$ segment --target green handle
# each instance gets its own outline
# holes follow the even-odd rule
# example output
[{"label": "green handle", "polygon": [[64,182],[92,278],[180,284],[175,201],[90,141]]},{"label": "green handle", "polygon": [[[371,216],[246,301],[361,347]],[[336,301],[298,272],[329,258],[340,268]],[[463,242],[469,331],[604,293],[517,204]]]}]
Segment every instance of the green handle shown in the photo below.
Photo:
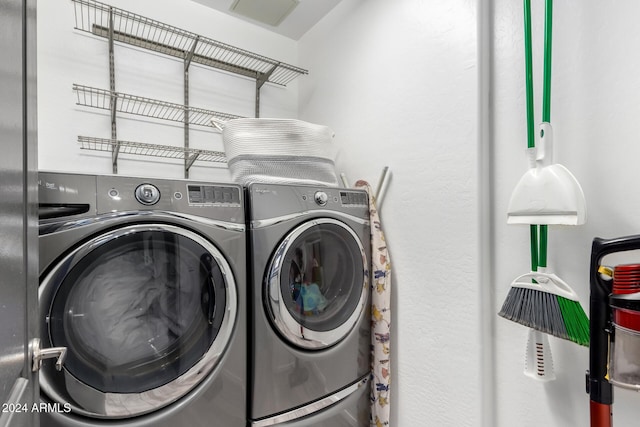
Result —
[{"label": "green handle", "polygon": [[552,26],[553,4],[553,0],[546,0],[545,7],[545,25],[544,48],[544,62],[543,85],[543,102],[542,121],[550,124],[551,87],[551,74],[552,52]]},{"label": "green handle", "polygon": [[[526,99],[527,121],[527,145],[529,149],[535,147],[535,127],[533,93],[533,72],[531,24],[531,0],[524,0],[525,60]],[[550,122],[551,86],[552,30],[553,0],[545,0],[545,26],[544,49],[543,92],[543,101],[542,122]],[[539,226],[533,225],[530,226],[531,259],[532,271],[536,271],[538,267],[547,267],[548,226],[543,224]]]},{"label": "green handle", "polygon": [[[551,89],[551,74],[552,52],[552,26],[553,0],[546,0],[545,5],[545,25],[544,48],[544,62],[543,85],[543,105],[542,118],[543,122],[550,123]],[[538,260],[538,266],[543,267],[547,267],[547,251],[548,229],[548,225],[540,225],[540,236]]]},{"label": "green handle", "polygon": [[[524,31],[525,53],[525,71],[526,93],[527,129],[527,145],[529,149],[535,147],[535,125],[534,112],[533,89],[533,72],[531,24],[531,0],[524,0]],[[530,225],[530,241],[531,263],[531,271],[537,271],[538,263],[538,231],[536,225]]]},{"label": "green handle", "polygon": [[526,98],[527,126],[527,134],[528,148],[533,148],[535,145],[535,122],[534,115],[533,86],[533,72],[531,22],[531,0],[524,0],[524,23],[525,61]]},{"label": "green handle", "polygon": [[540,228],[539,245],[540,246],[538,256],[538,262],[537,260],[538,267],[547,268],[547,252],[548,230],[548,225],[540,225],[539,228]]}]

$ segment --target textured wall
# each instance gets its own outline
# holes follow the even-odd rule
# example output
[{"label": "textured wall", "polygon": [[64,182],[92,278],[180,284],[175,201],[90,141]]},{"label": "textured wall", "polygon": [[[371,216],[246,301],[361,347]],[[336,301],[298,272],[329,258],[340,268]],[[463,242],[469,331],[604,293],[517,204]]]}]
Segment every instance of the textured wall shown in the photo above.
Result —
[{"label": "textured wall", "polygon": [[328,125],[334,129],[338,156],[338,169],[345,172],[351,181],[363,178],[375,186],[383,166],[389,165],[393,173],[381,210],[392,261],[394,288],[392,416],[394,426],[478,426],[480,421],[480,371],[478,233],[477,136],[476,2],[464,0],[441,2],[409,0],[400,2],[344,0],[331,14],[300,40],[300,59],[312,72],[300,85],[300,114],[303,119]]}]

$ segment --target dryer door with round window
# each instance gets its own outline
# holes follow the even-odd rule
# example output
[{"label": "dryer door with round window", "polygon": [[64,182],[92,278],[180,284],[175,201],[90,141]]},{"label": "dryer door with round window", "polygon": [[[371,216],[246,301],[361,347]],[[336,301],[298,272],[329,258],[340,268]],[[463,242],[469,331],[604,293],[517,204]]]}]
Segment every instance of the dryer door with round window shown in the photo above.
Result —
[{"label": "dryer door with round window", "polygon": [[280,244],[273,256],[267,275],[264,294],[266,308],[277,331],[290,343],[306,349],[321,349],[335,344],[345,337],[353,328],[362,314],[368,297],[368,264],[362,243],[353,230],[343,222],[329,218],[322,218],[306,222],[293,229]]},{"label": "dryer door with round window", "polygon": [[99,418],[126,418],[154,411],[175,401],[188,393],[215,368],[230,339],[236,314],[236,292],[232,271],[219,250],[210,242],[199,235],[183,228],[162,224],[127,225],[92,238],[68,254],[42,279],[39,294],[43,326],[43,331],[52,346],[67,346],[67,357],[61,373],[48,366],[41,373],[41,388],[54,401],[71,405],[72,411],[82,415]]}]

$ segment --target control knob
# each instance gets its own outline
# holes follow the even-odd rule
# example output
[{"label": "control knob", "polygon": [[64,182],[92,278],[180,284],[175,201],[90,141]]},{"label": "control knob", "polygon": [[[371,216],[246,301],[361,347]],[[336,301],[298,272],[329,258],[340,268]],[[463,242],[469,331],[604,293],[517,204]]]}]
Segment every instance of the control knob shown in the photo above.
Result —
[{"label": "control knob", "polygon": [[160,199],[160,192],[157,187],[151,184],[141,184],[136,188],[135,192],[135,196],[138,201],[142,204],[147,206],[156,204]]},{"label": "control knob", "polygon": [[321,206],[325,206],[327,204],[328,200],[328,196],[325,192],[321,191],[317,191],[314,195],[314,199],[317,204]]}]

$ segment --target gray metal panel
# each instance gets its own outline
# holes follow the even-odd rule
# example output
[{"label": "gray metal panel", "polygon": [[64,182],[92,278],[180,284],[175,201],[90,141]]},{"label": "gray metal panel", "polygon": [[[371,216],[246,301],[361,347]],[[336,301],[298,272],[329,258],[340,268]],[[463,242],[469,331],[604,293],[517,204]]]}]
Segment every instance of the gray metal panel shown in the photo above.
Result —
[{"label": "gray metal panel", "polygon": [[[4,153],[0,158],[0,201],[0,275],[3,279],[0,285],[0,321],[3,326],[0,330],[0,402],[7,402],[12,399],[30,406],[37,399],[37,376],[31,374],[28,342],[37,335],[37,275],[38,271],[37,234],[37,141],[36,88],[36,11],[35,0],[3,0],[0,4],[0,55],[3,59],[0,63],[0,134]],[[37,413],[28,412],[0,421],[6,426],[38,425]]]},{"label": "gray metal panel", "polygon": [[[116,211],[141,210],[142,209],[185,213],[205,218],[244,224],[244,209],[241,204],[229,205],[210,205],[190,203],[187,186],[222,186],[235,189],[238,193],[241,202],[244,196],[241,186],[231,184],[218,184],[214,183],[182,180],[169,180],[146,178],[111,176],[97,176],[97,214]],[[152,184],[160,190],[160,199],[157,203],[150,206],[145,206],[138,202],[134,196],[135,190],[140,184]],[[117,190],[118,196],[114,197],[109,195],[112,190]]]},{"label": "gray metal panel", "polygon": [[[251,214],[252,220],[261,220],[279,217],[295,213],[301,213],[313,210],[342,213],[369,220],[369,210],[365,191],[361,190],[344,189],[318,186],[297,186],[270,184],[250,184],[248,188],[251,207]],[[360,204],[349,204],[343,203],[342,193],[348,193],[364,195],[364,202]],[[316,202],[314,196],[318,193],[325,193],[327,197],[325,205],[321,205]]]},{"label": "gray metal panel", "polygon": [[[96,209],[89,214],[44,221],[41,229],[58,230],[40,235],[40,268],[42,272],[55,264],[55,260],[83,241],[104,231],[142,222],[154,222],[173,225],[195,231],[212,242],[223,254],[230,265],[236,282],[238,311],[231,341],[218,368],[188,395],[175,403],[158,411],[131,419],[111,420],[107,424],[114,427],[171,427],[181,425],[196,427],[245,427],[246,420],[246,239],[244,228],[243,193],[239,207],[201,206],[189,206],[186,197],[173,201],[169,198],[152,206],[145,206],[138,203],[130,190],[140,183],[152,183],[160,188],[165,195],[177,188],[184,189],[187,183],[194,185],[212,185],[195,181],[150,179],[130,177],[85,175],[51,172],[40,172],[41,183],[56,183],[58,189],[44,192],[47,196],[42,199],[50,203],[81,203],[88,200],[95,200]],[[41,413],[42,423],[48,427],[104,427],[105,421],[101,419],[82,417],[62,412]],[[107,191],[115,186],[120,192],[122,204],[110,197]],[[220,226],[223,220],[234,222],[235,226]],[[42,401],[49,403],[55,403],[43,392]],[[71,191],[60,191],[59,183]],[[234,184],[219,184],[226,186],[242,189]],[[43,341],[48,344],[48,337],[43,333]],[[45,361],[45,369],[52,361]]]},{"label": "gray metal panel", "polygon": [[[252,426],[259,427],[340,427],[369,427],[370,402],[369,395],[370,387],[370,383],[366,380],[359,380],[354,391],[350,390],[353,386],[339,392],[322,400],[305,406],[301,408],[297,408],[294,412],[301,413],[308,411],[308,415],[287,420],[287,416],[293,416],[298,414],[282,414],[269,418],[251,423]],[[337,402],[316,412],[314,406],[321,404],[324,400]],[[346,396],[340,396],[341,393],[346,393]]]},{"label": "gray metal panel", "polygon": [[50,172],[39,172],[38,177],[38,189],[39,203],[44,204],[88,204],[90,207],[87,213],[81,216],[95,216],[96,206],[96,177],[93,175],[71,174]]},{"label": "gray metal panel", "polygon": [[[306,351],[287,344],[275,330],[263,307],[264,275],[277,246],[296,226],[316,218],[332,218],[343,222],[355,232],[365,249],[366,259],[370,259],[370,233],[369,220],[368,207],[356,205],[343,206],[340,198],[340,191],[355,191],[322,187],[261,184],[253,184],[248,187],[249,219],[251,223],[269,224],[249,229],[252,259],[251,290],[249,308],[251,315],[250,373],[249,418],[254,421],[304,405],[330,395],[352,383],[368,373],[370,369],[370,310],[364,310],[356,325],[343,340],[329,348],[315,351]],[[326,206],[320,206],[312,199],[316,191],[325,191],[329,197]],[[274,218],[282,218],[277,221],[270,221]]]}]

